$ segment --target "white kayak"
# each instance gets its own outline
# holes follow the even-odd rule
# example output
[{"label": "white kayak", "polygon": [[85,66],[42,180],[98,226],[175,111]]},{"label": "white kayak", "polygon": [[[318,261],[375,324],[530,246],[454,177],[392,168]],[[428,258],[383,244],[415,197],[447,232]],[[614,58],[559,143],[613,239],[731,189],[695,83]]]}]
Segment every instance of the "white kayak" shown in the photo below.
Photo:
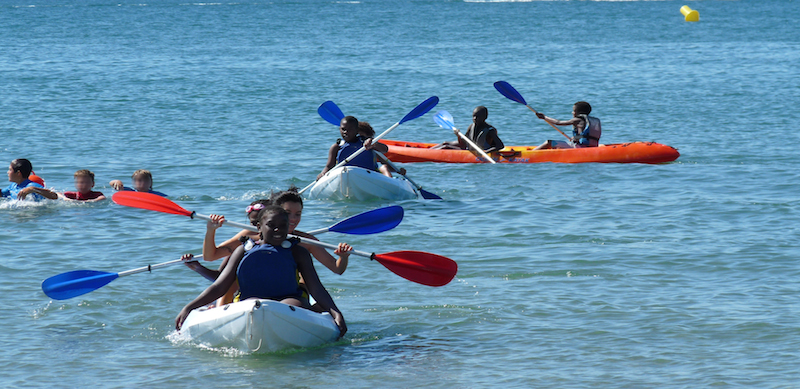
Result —
[{"label": "white kayak", "polygon": [[313,347],[337,340],[340,332],[331,315],[327,313],[317,313],[303,308],[292,306],[273,300],[248,299],[244,301],[232,303],[218,308],[199,308],[190,312],[180,331],[181,335],[185,335],[193,341],[209,347],[219,347],[234,348],[247,353],[265,353],[274,352],[289,348]]},{"label": "white kayak", "polygon": [[312,199],[328,199],[341,200],[346,199],[362,201],[379,199],[384,200],[397,200],[416,199],[420,195],[409,181],[399,178],[389,178],[378,172],[352,166],[343,166],[329,171],[311,187],[307,196]]}]

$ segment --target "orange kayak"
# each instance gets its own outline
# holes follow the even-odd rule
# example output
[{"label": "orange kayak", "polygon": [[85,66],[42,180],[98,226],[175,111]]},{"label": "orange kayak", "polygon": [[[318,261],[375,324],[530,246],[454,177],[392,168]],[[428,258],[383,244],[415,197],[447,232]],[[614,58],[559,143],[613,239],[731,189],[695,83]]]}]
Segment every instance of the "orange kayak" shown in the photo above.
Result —
[{"label": "orange kayak", "polygon": [[[643,163],[654,164],[675,161],[680,155],[676,149],[670,146],[652,142],[633,142],[627,143],[603,145],[587,148],[534,150],[535,146],[508,146],[498,152],[489,154],[497,163],[539,163],[543,162],[566,163]],[[434,143],[424,143],[387,140],[379,140],[390,148],[385,155],[395,162],[484,163],[488,163],[479,156],[468,150],[432,150]]]}]

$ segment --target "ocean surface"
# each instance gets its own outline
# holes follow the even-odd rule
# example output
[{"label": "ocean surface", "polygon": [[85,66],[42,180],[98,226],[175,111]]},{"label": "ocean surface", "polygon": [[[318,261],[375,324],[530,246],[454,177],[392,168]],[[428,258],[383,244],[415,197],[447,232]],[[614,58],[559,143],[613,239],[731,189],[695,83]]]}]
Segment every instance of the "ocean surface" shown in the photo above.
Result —
[{"label": "ocean surface", "polygon": [[[0,292],[7,301],[0,306],[0,387],[470,387],[633,388],[672,387],[798,387],[800,380],[800,201],[796,128],[800,125],[800,9],[795,1],[578,1],[304,0],[196,2],[181,0],[5,0],[0,3],[0,162],[27,157],[51,189],[72,191],[74,171],[89,168],[97,174],[97,189],[111,196],[110,179],[129,181],[134,169],[150,169],[157,189],[187,209],[245,222],[244,206],[276,190],[312,182],[339,132],[316,115],[316,106],[329,99],[381,132],[433,94],[464,131],[476,106],[484,105],[505,144],[535,144],[562,137],[523,106],[502,97],[491,85],[501,79],[513,84],[535,109],[566,120],[575,101],[589,101],[604,128],[602,142],[655,141],[679,148],[681,158],[669,164],[557,164],[493,165],[406,164],[410,177],[444,201],[401,201],[407,216],[397,229],[374,236],[322,235],[327,242],[346,241],[363,251],[421,250],[457,260],[459,273],[448,286],[433,288],[406,281],[376,263],[354,256],[341,277],[318,266],[320,276],[347,320],[349,331],[343,341],[307,351],[249,355],[174,341],[174,317],[209,283],[181,265],[125,277],[91,293],[61,302],[45,297],[39,284],[47,277],[77,269],[119,272],[201,251],[205,222],[105,203],[0,201]],[[307,201],[300,229],[311,230],[392,202]],[[388,139],[437,142],[455,139],[452,133],[435,125],[431,113],[397,127]],[[679,9],[685,3],[700,12],[700,22],[685,23]],[[218,231],[218,243],[237,231],[225,227]]]}]

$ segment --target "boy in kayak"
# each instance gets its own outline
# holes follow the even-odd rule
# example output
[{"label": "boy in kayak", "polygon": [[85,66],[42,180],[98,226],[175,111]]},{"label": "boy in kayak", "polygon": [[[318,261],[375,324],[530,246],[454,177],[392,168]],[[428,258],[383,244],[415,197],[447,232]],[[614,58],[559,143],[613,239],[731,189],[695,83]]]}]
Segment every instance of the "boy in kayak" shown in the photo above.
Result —
[{"label": "boy in kayak", "polygon": [[150,193],[165,197],[168,195],[154,190],[152,188],[153,181],[151,172],[144,169],[139,169],[133,173],[132,178],[134,188],[125,187],[121,180],[113,180],[108,183],[115,189],[113,190],[122,191],[133,191]]},{"label": "boy in kayak", "polygon": [[573,135],[571,142],[563,141],[548,140],[534,150],[582,147],[598,147],[601,134],[601,124],[599,119],[594,117],[588,116],[592,109],[588,102],[580,101],[574,104],[572,113],[574,117],[570,120],[562,121],[548,117],[541,113],[537,113],[537,117],[555,125],[564,126],[573,125]]},{"label": "boy in kayak", "polygon": [[366,150],[350,161],[346,166],[355,166],[370,170],[377,171],[376,160],[376,156],[371,150],[375,150],[385,154],[388,150],[388,146],[377,142],[373,143],[373,139],[359,136],[359,122],[354,116],[347,116],[340,121],[340,128],[341,140],[333,144],[330,149],[327,163],[325,167],[317,177],[317,181],[321,178],[330,170],[335,166],[353,154],[363,146]]},{"label": "boy in kayak", "polygon": [[107,199],[102,192],[92,190],[95,184],[95,174],[89,170],[84,169],[74,172],[74,178],[76,191],[63,192],[62,196],[67,199],[80,201],[93,202],[104,200]]},{"label": "boy in kayak", "polygon": [[[384,175],[391,178],[392,174],[395,170],[388,164],[388,158],[383,155],[376,155],[377,159],[380,160],[381,164],[379,167],[379,171]],[[368,122],[359,121],[359,135],[365,138],[373,138],[375,134],[374,130]],[[400,168],[399,174],[405,176],[406,172],[406,168]],[[387,148],[388,151],[388,145]]]},{"label": "boy in kayak", "polygon": [[57,193],[44,188],[41,184],[34,182],[29,179],[32,171],[32,165],[29,160],[20,158],[11,161],[7,174],[10,184],[7,188],[0,191],[0,197],[6,197],[14,199],[23,200],[29,195],[35,200],[42,200],[43,198],[54,199],[58,198]]},{"label": "boy in kayak", "polygon": [[347,329],[343,316],[331,297],[320,281],[308,251],[299,245],[297,240],[286,240],[289,228],[289,215],[284,209],[277,206],[268,206],[259,212],[259,232],[261,244],[247,251],[242,245],[234,251],[224,269],[215,282],[181,310],[175,321],[176,329],[180,330],[186,318],[192,310],[208,304],[221,297],[237,279],[239,283],[241,300],[255,298],[276,300],[286,304],[311,309],[310,305],[297,281],[296,272],[299,271],[311,294],[325,312],[330,313],[340,330],[340,337],[346,333]]},{"label": "boy in kayak", "polygon": [[[499,137],[495,128],[486,122],[488,115],[488,109],[483,106],[477,106],[473,112],[473,121],[468,128],[465,135],[479,147],[480,147],[487,153],[498,151],[504,148],[504,144]],[[468,149],[468,145],[460,137],[454,142],[445,142],[439,145],[432,147],[432,149],[459,149],[464,150]]]}]

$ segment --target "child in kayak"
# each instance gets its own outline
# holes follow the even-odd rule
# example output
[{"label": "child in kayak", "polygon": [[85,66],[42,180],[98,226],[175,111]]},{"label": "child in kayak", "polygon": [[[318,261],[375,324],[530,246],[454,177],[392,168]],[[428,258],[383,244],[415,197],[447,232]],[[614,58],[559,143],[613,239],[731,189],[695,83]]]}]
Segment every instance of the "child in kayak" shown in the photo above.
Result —
[{"label": "child in kayak", "polygon": [[[382,163],[379,167],[379,171],[384,175],[391,178],[393,174],[391,173],[396,171],[385,161],[389,160],[385,156],[376,154],[377,159]],[[359,121],[359,135],[365,138],[373,138],[375,134],[374,130],[368,122]],[[399,174],[405,176],[406,172],[406,168],[400,168]],[[388,145],[387,150],[388,152]]]},{"label": "child in kayak", "polygon": [[289,215],[285,210],[277,206],[268,206],[259,212],[259,239],[262,243],[247,251],[242,245],[234,251],[225,267],[215,282],[181,310],[175,321],[176,329],[180,329],[186,318],[192,310],[210,303],[220,297],[230,288],[234,280],[238,279],[242,300],[256,298],[276,300],[286,304],[307,308],[311,308],[297,281],[296,274],[299,271],[305,281],[310,293],[323,309],[330,314],[339,328],[341,337],[348,331],[343,316],[317,275],[308,250],[300,246],[297,240],[286,240],[289,228]]},{"label": "child in kayak", "polygon": [[117,191],[135,191],[155,194],[163,197],[167,197],[167,194],[152,190],[153,181],[151,172],[144,169],[139,169],[133,173],[132,178],[134,188],[126,187],[123,184],[121,180],[113,180],[109,182],[109,185]]},{"label": "child in kayak", "polygon": [[347,116],[340,121],[340,129],[341,139],[332,145],[330,149],[327,163],[325,167],[317,177],[317,181],[321,178],[331,169],[339,163],[343,161],[358,150],[363,146],[366,150],[346,164],[348,166],[355,166],[370,170],[377,171],[376,160],[376,156],[372,151],[373,149],[382,153],[388,152],[388,146],[377,142],[373,143],[373,139],[359,136],[358,120],[352,116]]},{"label": "child in kayak", "polygon": [[580,147],[598,147],[601,134],[601,124],[599,119],[594,117],[588,116],[592,109],[588,102],[580,101],[574,104],[572,113],[573,118],[569,120],[563,121],[548,117],[541,113],[537,113],[537,117],[555,125],[564,126],[573,125],[573,135],[571,142],[563,141],[548,140],[534,150],[549,149],[554,149]]},{"label": "child in kayak", "polygon": [[[270,204],[278,206],[287,211],[289,215],[289,233],[297,235],[305,238],[317,240],[314,236],[297,230],[297,226],[301,220],[303,207],[302,197],[297,193],[297,188],[293,187],[288,190],[272,194],[269,200],[257,200],[247,207],[248,217],[253,225],[257,225],[257,212]],[[248,230],[243,230],[219,246],[215,246],[215,230],[224,224],[225,218],[221,215],[210,215],[211,220],[207,224],[207,229],[203,247],[203,256],[209,262],[229,255],[245,241],[245,246],[255,244],[259,234]],[[300,243],[311,253],[314,258],[333,272],[340,275],[347,269],[350,252],[353,248],[346,243],[339,243],[338,249],[333,252],[340,258],[336,259],[323,248]],[[213,281],[225,267],[229,257],[223,262],[218,271],[210,270],[195,262],[186,262],[188,266],[205,277]],[[235,284],[221,299],[216,302],[218,307],[232,302],[238,288]],[[184,260],[191,258],[191,255],[185,255]]]},{"label": "child in kayak", "polygon": [[84,169],[74,172],[74,178],[76,191],[70,191],[62,193],[62,197],[69,200],[73,200],[91,202],[105,200],[106,198],[102,192],[92,190],[95,184],[95,174],[89,170]]},{"label": "child in kayak", "polygon": [[[486,122],[488,115],[488,109],[483,106],[477,106],[473,112],[473,121],[468,128],[465,135],[479,147],[480,147],[487,153],[498,151],[504,148],[504,144],[499,137],[495,128]],[[433,149],[459,149],[464,150],[468,149],[467,143],[459,137],[456,142],[445,142],[431,148]]]},{"label": "child in kayak", "polygon": [[54,192],[44,188],[41,184],[34,182],[29,179],[32,171],[32,165],[29,160],[20,158],[11,161],[7,174],[10,184],[7,188],[0,191],[0,197],[6,197],[14,199],[23,200],[29,195],[35,200],[41,200],[44,198],[53,199],[57,199],[58,195]]}]

